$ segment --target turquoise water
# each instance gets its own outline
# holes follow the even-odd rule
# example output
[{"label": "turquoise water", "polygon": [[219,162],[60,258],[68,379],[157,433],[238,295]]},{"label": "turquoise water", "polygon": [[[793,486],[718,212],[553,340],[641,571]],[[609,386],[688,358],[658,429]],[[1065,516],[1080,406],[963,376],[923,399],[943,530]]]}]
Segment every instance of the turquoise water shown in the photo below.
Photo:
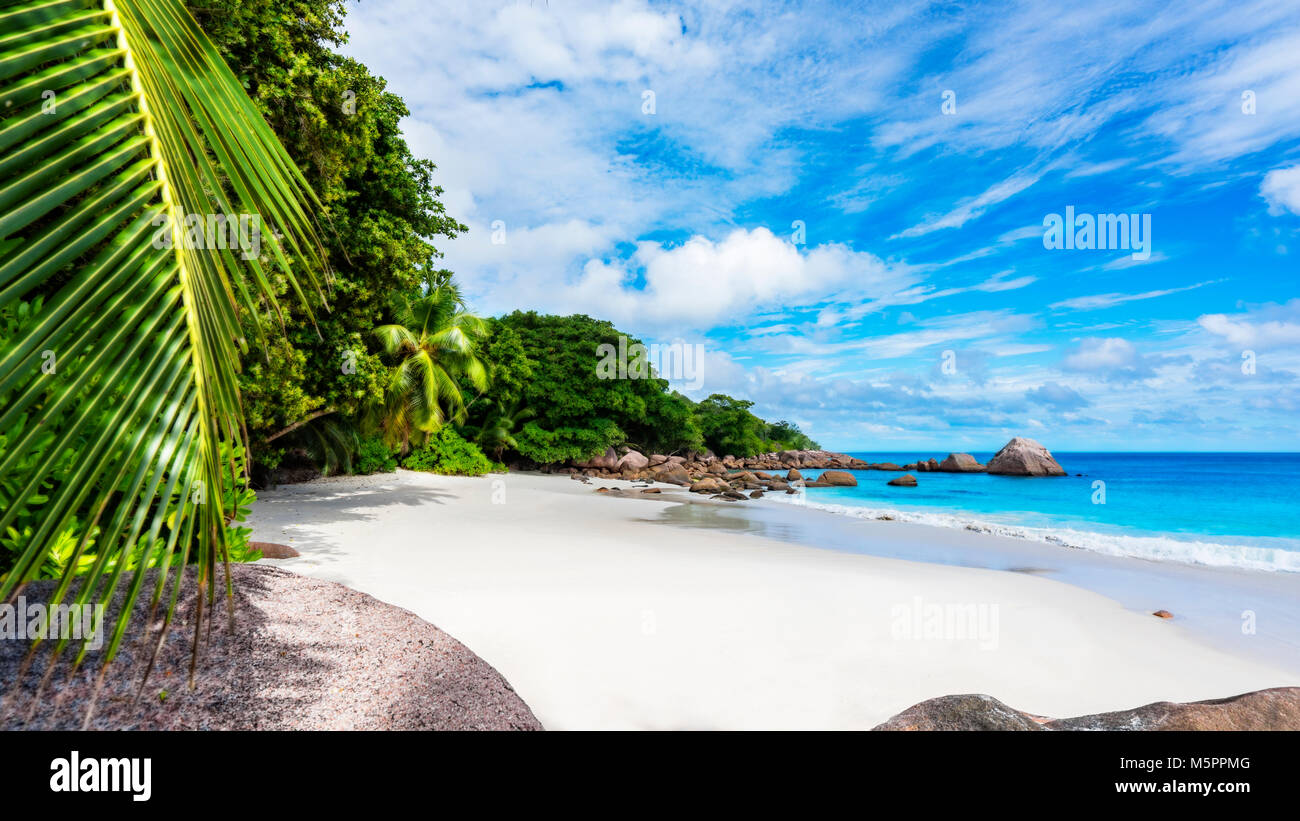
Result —
[{"label": "turquoise water", "polygon": [[[860,517],[897,514],[899,518],[1049,541],[1110,553],[1211,564],[1300,571],[1300,453],[1055,453],[1055,457],[1070,476],[1037,478],[915,472],[918,488],[890,487],[886,481],[902,473],[856,470],[857,488],[809,488],[805,500],[810,505]],[[870,462],[909,463],[922,453],[852,453]],[[973,453],[978,460],[985,463],[993,453]]]}]

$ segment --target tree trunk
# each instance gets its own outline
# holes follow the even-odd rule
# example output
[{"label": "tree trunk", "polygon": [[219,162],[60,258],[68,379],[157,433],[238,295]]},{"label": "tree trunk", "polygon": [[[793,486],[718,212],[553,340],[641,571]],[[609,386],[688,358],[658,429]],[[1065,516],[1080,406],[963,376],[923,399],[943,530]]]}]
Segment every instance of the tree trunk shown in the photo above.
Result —
[{"label": "tree trunk", "polygon": [[335,412],[335,408],[331,406],[321,410],[312,413],[300,420],[286,427],[267,438],[264,442],[268,443],[299,428],[313,420],[322,416]]}]

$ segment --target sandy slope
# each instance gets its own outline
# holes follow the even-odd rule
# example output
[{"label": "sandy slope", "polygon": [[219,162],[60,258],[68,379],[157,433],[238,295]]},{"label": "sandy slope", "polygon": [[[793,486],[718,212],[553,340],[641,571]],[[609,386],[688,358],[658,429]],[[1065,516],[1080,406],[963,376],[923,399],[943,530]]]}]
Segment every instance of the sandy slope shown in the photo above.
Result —
[{"label": "sandy slope", "polygon": [[[292,544],[303,556],[274,562],[286,569],[345,584],[415,612],[465,643],[504,675],[547,728],[869,728],[922,699],[950,693],[983,692],[1040,715],[1065,716],[1126,708],[1158,700],[1191,701],[1300,682],[1297,674],[1215,650],[1172,623],[1130,610],[1099,594],[1032,574],[947,566],[834,552],[733,532],[675,527],[654,521],[672,498],[612,499],[567,478],[517,474],[470,479],[401,472],[396,475],[325,480],[261,493],[253,515],[254,539]],[[958,635],[955,622],[940,638],[909,638],[903,626],[926,625],[937,605],[981,616],[982,638]],[[935,528],[911,528],[894,535],[881,523],[886,538],[942,540],[962,535]]]}]

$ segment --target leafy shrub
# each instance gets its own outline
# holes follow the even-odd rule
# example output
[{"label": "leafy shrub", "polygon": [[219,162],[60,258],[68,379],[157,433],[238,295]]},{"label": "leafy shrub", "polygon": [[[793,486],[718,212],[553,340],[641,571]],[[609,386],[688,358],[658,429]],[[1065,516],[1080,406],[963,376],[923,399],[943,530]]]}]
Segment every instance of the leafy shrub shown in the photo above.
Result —
[{"label": "leafy shrub", "polygon": [[482,475],[496,468],[476,445],[465,440],[449,426],[443,426],[428,436],[425,442],[406,456],[402,463],[406,469],[452,475]]},{"label": "leafy shrub", "polygon": [[226,533],[231,562],[252,562],[261,558],[261,552],[251,546],[252,529],[237,524],[245,521],[257,496],[249,486],[245,471],[245,454],[243,448],[232,448],[227,442],[221,442],[221,463],[233,466],[233,475],[227,477],[228,481],[223,493],[223,509],[227,511],[229,517],[226,523]]},{"label": "leafy shrub", "polygon": [[768,440],[767,451],[792,450],[820,450],[819,444],[801,431],[796,424],[783,420],[782,421],[768,425],[766,435]]},{"label": "leafy shrub", "polygon": [[585,459],[604,453],[607,448],[621,443],[626,437],[618,425],[608,419],[591,419],[582,427],[561,427],[549,430],[532,421],[527,422],[516,436],[516,450],[525,457],[543,464]]},{"label": "leafy shrub", "polygon": [[[244,453],[242,448],[232,449],[228,443],[222,441],[220,458],[223,465],[230,465],[233,469],[223,493],[224,508],[228,513],[226,536],[232,562],[251,562],[261,558],[261,553],[251,546],[252,529],[242,526],[256,497],[244,474]],[[96,549],[100,528],[95,526],[86,534],[83,517],[72,516],[40,561],[28,574],[28,580],[62,578],[75,557],[74,576],[90,570],[101,559]],[[0,534],[0,579],[12,570],[27,548],[44,519],[43,507],[48,500],[46,495],[38,493],[28,496],[15,521]],[[124,572],[133,572],[143,560],[152,568],[162,564],[177,511],[183,503],[193,503],[195,490],[178,484],[166,500],[162,518],[164,524],[151,542],[145,534],[137,538],[131,550],[125,554]],[[65,481],[75,463],[75,457],[61,461],[43,488]],[[8,482],[0,484],[0,505],[15,496],[15,488]],[[179,562],[185,546],[178,541],[169,559],[170,564]],[[106,571],[112,572],[117,568],[118,558],[105,562]],[[155,513],[162,502],[155,502],[149,513]],[[0,451],[7,439],[0,434]]]},{"label": "leafy shrub", "polygon": [[361,440],[359,451],[353,463],[353,473],[358,474],[384,473],[396,471],[397,466],[397,460],[391,448],[379,437],[371,437]]}]

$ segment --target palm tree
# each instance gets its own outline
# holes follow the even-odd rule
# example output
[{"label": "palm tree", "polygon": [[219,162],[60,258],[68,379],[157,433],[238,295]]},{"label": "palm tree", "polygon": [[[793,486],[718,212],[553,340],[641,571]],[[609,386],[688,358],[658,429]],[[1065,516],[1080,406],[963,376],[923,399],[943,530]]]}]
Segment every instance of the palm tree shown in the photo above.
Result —
[{"label": "palm tree", "polygon": [[[156,608],[175,568],[196,563],[199,592],[190,685],[205,608],[215,604],[216,563],[229,561],[226,529],[236,470],[233,456],[246,441],[236,379],[240,351],[248,349],[238,319],[240,311],[279,310],[267,278],[272,264],[305,302],[304,288],[321,293],[310,267],[324,260],[312,214],[320,209],[316,197],[209,39],[180,0],[116,0],[63,4],[38,0],[0,8],[0,273],[0,533],[20,533],[0,576],[0,601],[9,600],[38,575],[47,555],[75,542],[50,603],[106,604],[124,582],[128,600],[105,645],[104,664],[114,659],[149,567],[161,567],[149,595]],[[178,578],[165,613],[168,626],[175,607]],[[80,666],[91,642],[86,639],[73,663]],[[55,642],[50,665],[69,642]],[[79,566],[84,570],[72,594],[73,575]],[[228,611],[234,616],[226,572]]]},{"label": "palm tree", "polygon": [[[486,411],[482,423],[476,426],[467,426],[466,432],[468,437],[485,452],[493,454],[494,461],[500,462],[505,448],[517,448],[517,442],[514,436],[520,423],[536,414],[531,408],[521,407],[520,401],[516,400],[512,405],[505,407],[497,404]],[[490,399],[483,400],[492,403]]]},{"label": "palm tree", "polygon": [[397,323],[376,327],[373,332],[386,353],[397,360],[389,376],[377,421],[387,441],[408,451],[412,438],[418,442],[447,422],[464,420],[465,401],[458,379],[463,376],[480,392],[487,389],[487,370],[477,354],[478,344],[488,331],[484,320],[466,310],[464,301],[457,286],[445,279],[435,283],[421,296],[395,299],[394,312]]}]

